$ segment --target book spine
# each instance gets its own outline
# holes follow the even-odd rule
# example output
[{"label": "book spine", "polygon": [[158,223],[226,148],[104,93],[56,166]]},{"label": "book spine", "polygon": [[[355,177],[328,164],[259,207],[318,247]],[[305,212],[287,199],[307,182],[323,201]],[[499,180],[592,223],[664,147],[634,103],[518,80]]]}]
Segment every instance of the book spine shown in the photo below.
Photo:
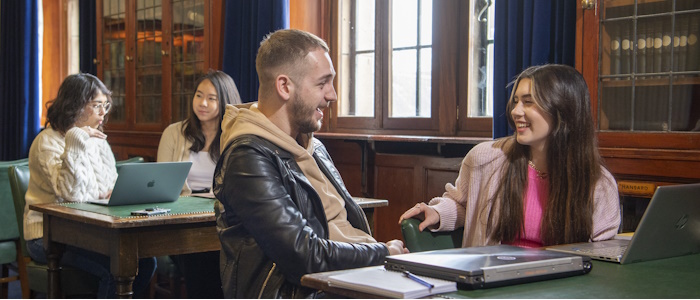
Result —
[{"label": "book spine", "polygon": [[688,15],[678,16],[678,21],[677,25],[679,34],[679,46],[678,53],[679,51],[678,62],[678,71],[686,71],[688,50],[687,44],[688,40],[688,28],[689,24]]},{"label": "book spine", "polygon": [[623,30],[621,36],[621,52],[620,57],[621,61],[620,66],[620,74],[630,74],[631,70],[631,56],[632,48],[631,50],[632,45],[629,27],[627,26],[623,26]]},{"label": "book spine", "polygon": [[653,70],[655,72],[662,72],[666,71],[662,68],[663,59],[662,56],[663,34],[663,25],[662,21],[657,21],[659,22],[655,23],[653,35],[653,61],[654,65]]},{"label": "book spine", "polygon": [[637,26],[636,47],[636,52],[634,53],[636,61],[636,73],[638,74],[647,73],[646,66],[646,26],[645,22],[638,22]]},{"label": "book spine", "polygon": [[608,27],[610,33],[611,41],[610,70],[611,74],[620,74],[621,70],[620,71],[621,66],[620,65],[621,59],[620,55],[621,51],[621,43],[619,25],[613,25]]},{"label": "book spine", "polygon": [[689,26],[689,32],[687,42],[687,71],[700,71],[700,47],[698,46],[699,42],[698,40],[700,37],[700,16],[696,15],[690,19]]}]

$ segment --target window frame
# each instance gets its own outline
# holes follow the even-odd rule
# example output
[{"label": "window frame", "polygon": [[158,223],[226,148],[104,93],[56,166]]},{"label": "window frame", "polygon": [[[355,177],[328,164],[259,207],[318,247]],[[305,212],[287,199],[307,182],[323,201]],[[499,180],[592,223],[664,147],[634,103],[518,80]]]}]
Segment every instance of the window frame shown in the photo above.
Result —
[{"label": "window frame", "polygon": [[[324,131],[343,133],[358,133],[404,135],[492,137],[492,117],[468,117],[468,84],[460,84],[468,81],[470,36],[469,31],[470,1],[452,0],[442,0],[433,2],[432,80],[431,87],[431,118],[388,118],[391,82],[391,50],[387,44],[390,35],[391,13],[391,0],[385,1],[381,0],[376,2],[375,15],[375,89],[374,117],[339,116],[338,102],[333,102],[330,106],[330,111]],[[340,0],[333,0],[330,6],[330,30],[329,45],[334,64],[340,77],[339,65],[341,61],[340,46]],[[340,98],[339,80],[336,76],[335,86]]]}]

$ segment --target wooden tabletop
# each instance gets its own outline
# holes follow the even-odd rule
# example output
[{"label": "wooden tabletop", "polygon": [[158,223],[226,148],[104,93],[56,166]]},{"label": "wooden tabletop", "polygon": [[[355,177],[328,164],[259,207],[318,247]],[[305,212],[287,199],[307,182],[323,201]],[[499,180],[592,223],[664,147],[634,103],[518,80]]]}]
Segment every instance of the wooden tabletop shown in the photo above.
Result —
[{"label": "wooden tabletop", "polygon": [[102,227],[115,229],[174,224],[182,224],[215,221],[215,212],[171,215],[163,215],[123,218],[67,207],[54,203],[47,204],[29,205],[30,209],[43,213],[61,217],[70,220],[77,221]]}]

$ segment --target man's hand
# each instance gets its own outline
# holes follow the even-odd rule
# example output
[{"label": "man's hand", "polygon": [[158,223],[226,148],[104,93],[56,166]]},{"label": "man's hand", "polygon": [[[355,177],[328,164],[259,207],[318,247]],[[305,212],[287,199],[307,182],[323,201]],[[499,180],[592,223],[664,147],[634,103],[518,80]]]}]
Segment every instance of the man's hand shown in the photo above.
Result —
[{"label": "man's hand", "polygon": [[385,243],[389,251],[390,255],[404,254],[409,253],[409,249],[405,248],[403,242],[400,240],[392,240]]}]

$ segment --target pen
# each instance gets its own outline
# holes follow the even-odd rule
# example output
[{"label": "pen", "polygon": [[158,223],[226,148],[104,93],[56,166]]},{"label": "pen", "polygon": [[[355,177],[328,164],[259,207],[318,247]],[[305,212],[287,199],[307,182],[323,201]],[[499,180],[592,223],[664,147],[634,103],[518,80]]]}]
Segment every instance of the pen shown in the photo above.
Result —
[{"label": "pen", "polygon": [[404,275],[410,279],[423,285],[431,289],[434,288],[434,285],[416,276],[408,271],[403,271]]}]

